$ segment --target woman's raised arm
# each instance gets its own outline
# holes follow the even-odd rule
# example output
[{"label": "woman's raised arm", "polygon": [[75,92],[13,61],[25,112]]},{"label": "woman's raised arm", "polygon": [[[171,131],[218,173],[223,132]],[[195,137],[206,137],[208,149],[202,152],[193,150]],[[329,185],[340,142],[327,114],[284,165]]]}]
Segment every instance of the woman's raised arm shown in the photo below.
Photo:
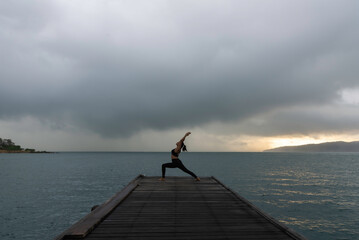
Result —
[{"label": "woman's raised arm", "polygon": [[187,132],[184,137],[179,141],[182,142],[183,142],[187,136],[188,136],[192,133],[191,132]]},{"label": "woman's raised arm", "polygon": [[186,137],[190,135],[191,133],[192,132],[187,132],[183,138],[179,140],[180,141],[176,143],[177,147],[175,148],[175,152],[177,152],[177,153],[181,151],[182,145]]}]

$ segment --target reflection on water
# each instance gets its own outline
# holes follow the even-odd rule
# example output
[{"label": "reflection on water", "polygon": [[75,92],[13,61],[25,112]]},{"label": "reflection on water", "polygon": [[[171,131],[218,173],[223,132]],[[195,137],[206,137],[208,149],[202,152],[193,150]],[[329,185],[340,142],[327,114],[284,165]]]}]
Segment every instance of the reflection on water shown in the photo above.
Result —
[{"label": "reflection on water", "polygon": [[297,230],[310,239],[359,239],[359,155],[355,154],[351,155],[347,154],[298,154],[295,159],[287,160],[285,165],[281,159],[284,155],[273,155],[273,161],[281,164],[267,164],[262,176],[257,179],[258,187],[252,186],[253,191],[244,191],[247,197],[252,199],[252,202],[274,216],[285,224]]}]

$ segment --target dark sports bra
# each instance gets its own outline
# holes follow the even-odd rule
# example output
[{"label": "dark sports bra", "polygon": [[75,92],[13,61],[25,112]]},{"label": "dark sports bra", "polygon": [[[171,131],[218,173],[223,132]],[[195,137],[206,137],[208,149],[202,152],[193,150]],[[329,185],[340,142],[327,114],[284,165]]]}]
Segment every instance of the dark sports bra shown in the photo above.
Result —
[{"label": "dark sports bra", "polygon": [[172,149],[171,154],[176,157],[180,156],[179,155],[179,153],[175,152],[175,149]]}]

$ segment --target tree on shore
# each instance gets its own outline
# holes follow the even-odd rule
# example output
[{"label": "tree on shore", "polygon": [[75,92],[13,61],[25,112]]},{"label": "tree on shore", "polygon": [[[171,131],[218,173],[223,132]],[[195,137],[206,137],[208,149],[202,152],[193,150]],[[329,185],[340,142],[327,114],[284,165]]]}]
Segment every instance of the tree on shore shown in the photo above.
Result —
[{"label": "tree on shore", "polygon": [[3,150],[22,150],[21,146],[19,145],[15,145],[15,143],[10,139],[4,139],[0,138],[0,149]]}]

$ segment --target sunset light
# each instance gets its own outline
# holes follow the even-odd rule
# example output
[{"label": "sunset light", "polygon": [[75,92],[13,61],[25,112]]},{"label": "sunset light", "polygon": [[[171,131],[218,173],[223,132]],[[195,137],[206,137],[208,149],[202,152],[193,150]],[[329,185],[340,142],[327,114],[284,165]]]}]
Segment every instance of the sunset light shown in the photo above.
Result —
[{"label": "sunset light", "polygon": [[310,144],[318,144],[327,142],[346,141],[346,142],[357,141],[359,140],[359,135],[329,135],[331,136],[324,135],[320,135],[322,136],[312,137],[307,136],[299,137],[292,137],[288,136],[275,138],[271,138],[268,142],[269,142],[270,148],[275,148],[285,146],[294,146]]}]

